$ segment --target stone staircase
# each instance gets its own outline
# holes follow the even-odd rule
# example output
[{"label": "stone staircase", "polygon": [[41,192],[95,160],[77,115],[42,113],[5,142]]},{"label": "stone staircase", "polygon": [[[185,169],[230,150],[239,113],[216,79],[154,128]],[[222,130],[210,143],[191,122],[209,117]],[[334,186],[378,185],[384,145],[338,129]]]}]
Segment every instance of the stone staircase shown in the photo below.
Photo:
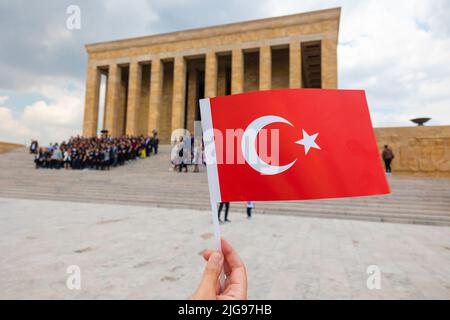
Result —
[{"label": "stone staircase", "polygon": [[[34,169],[33,156],[29,155],[26,149],[22,148],[0,155],[0,197],[119,204],[209,210],[209,196],[205,169],[200,173],[176,173],[169,170],[169,146],[162,146],[160,154],[149,159],[136,161],[107,172],[87,170],[83,171]],[[391,177],[389,181],[393,192],[390,196],[313,201],[256,203],[255,214],[264,214],[343,219],[450,226],[450,179]],[[237,212],[245,212],[245,203],[232,203],[230,219]]]}]

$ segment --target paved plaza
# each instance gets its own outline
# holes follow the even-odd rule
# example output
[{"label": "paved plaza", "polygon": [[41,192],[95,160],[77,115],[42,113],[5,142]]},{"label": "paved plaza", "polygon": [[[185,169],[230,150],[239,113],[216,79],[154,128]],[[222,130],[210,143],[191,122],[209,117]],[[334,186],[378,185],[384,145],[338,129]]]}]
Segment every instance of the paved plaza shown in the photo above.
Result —
[{"label": "paved plaza", "polygon": [[[91,299],[183,299],[188,297],[196,287],[204,264],[199,253],[213,244],[209,212],[180,209],[169,209],[131,206],[28,200],[0,198],[0,252],[0,298]],[[257,215],[249,222],[243,214],[234,214],[231,223],[223,226],[223,234],[237,249],[248,267],[249,281],[249,298],[256,299],[450,299],[450,227],[441,227],[282,216]],[[72,291],[66,288],[67,268],[70,264],[81,267],[81,291]],[[377,265],[381,270],[381,290],[368,291],[366,270],[369,265]]]},{"label": "paved plaza", "polygon": [[[0,298],[85,299],[185,299],[196,289],[204,264],[199,252],[213,245],[212,230],[205,171],[199,174],[178,174],[168,170],[168,147],[163,147],[160,156],[135,162],[108,172],[34,170],[31,157],[23,148],[0,155]],[[450,299],[450,179],[390,177],[389,181],[393,191],[391,196],[305,202],[257,203],[254,218],[247,222],[243,204],[231,204],[231,224],[222,225],[223,234],[237,249],[248,267],[249,279],[249,297],[253,299]],[[81,290],[69,290],[66,285],[68,267],[73,265],[81,267]],[[374,265],[381,269],[381,290],[367,289],[367,268]]]}]

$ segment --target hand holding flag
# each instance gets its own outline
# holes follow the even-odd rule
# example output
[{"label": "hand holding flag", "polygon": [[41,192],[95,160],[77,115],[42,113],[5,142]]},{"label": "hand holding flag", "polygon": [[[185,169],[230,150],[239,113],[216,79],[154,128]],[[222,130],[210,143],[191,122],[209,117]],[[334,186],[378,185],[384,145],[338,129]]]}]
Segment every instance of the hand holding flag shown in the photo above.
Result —
[{"label": "hand holding flag", "polygon": [[[364,91],[347,90],[295,89],[256,92],[201,100],[200,105],[204,138],[210,196],[217,250],[221,251],[220,230],[216,203],[238,201],[264,201],[303,200],[365,196],[386,194],[390,192],[380,159]],[[224,289],[224,277],[222,273],[220,288]]]}]

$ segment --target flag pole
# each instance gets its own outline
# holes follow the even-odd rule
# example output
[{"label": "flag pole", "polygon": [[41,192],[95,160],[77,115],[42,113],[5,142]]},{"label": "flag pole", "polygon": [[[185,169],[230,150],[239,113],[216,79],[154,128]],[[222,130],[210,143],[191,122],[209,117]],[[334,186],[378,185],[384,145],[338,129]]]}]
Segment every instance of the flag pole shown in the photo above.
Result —
[{"label": "flag pole", "polygon": [[[204,153],[206,162],[208,181],[213,227],[214,231],[215,249],[220,252],[222,252],[221,241],[221,233],[217,205],[221,200],[220,188],[219,184],[218,175],[216,154],[214,136],[212,121],[210,98],[200,100],[200,109],[202,121],[203,139],[205,149]],[[220,280],[220,289],[222,293],[224,289],[225,277],[224,270],[222,269],[219,280]]]},{"label": "flag pole", "polygon": [[218,251],[222,252],[221,243],[221,233],[219,220],[218,218],[218,214],[217,203],[210,197],[211,206],[212,218],[214,233],[215,249]]},{"label": "flag pole", "polygon": [[[218,215],[217,203],[216,203],[211,195],[211,189],[210,191],[210,200],[211,206],[212,218],[214,233],[215,247],[217,251],[222,252],[221,239],[221,233],[219,220]],[[220,291],[223,292],[225,283],[225,278],[224,269],[222,268],[219,279],[220,283]]]}]

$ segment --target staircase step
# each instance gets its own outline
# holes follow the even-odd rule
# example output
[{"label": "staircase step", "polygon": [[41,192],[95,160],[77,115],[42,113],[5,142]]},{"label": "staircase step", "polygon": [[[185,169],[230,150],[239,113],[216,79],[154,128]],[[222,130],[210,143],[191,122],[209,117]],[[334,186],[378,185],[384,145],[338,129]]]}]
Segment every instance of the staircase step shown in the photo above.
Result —
[{"label": "staircase step", "polygon": [[[35,169],[32,156],[23,147],[0,155],[0,197],[31,199],[45,199],[66,201],[164,207],[169,208],[184,208],[200,210],[210,210],[207,179],[205,170],[202,166],[200,173],[177,173],[169,171],[170,146],[162,146],[160,154],[144,160],[131,161],[124,166],[107,171],[83,170],[84,171]],[[403,177],[388,177],[393,194],[385,196],[309,201],[273,202],[256,203],[255,214],[285,215],[290,216],[358,220],[446,226],[450,226],[450,179]],[[232,213],[245,214],[245,203],[232,204]]]}]

